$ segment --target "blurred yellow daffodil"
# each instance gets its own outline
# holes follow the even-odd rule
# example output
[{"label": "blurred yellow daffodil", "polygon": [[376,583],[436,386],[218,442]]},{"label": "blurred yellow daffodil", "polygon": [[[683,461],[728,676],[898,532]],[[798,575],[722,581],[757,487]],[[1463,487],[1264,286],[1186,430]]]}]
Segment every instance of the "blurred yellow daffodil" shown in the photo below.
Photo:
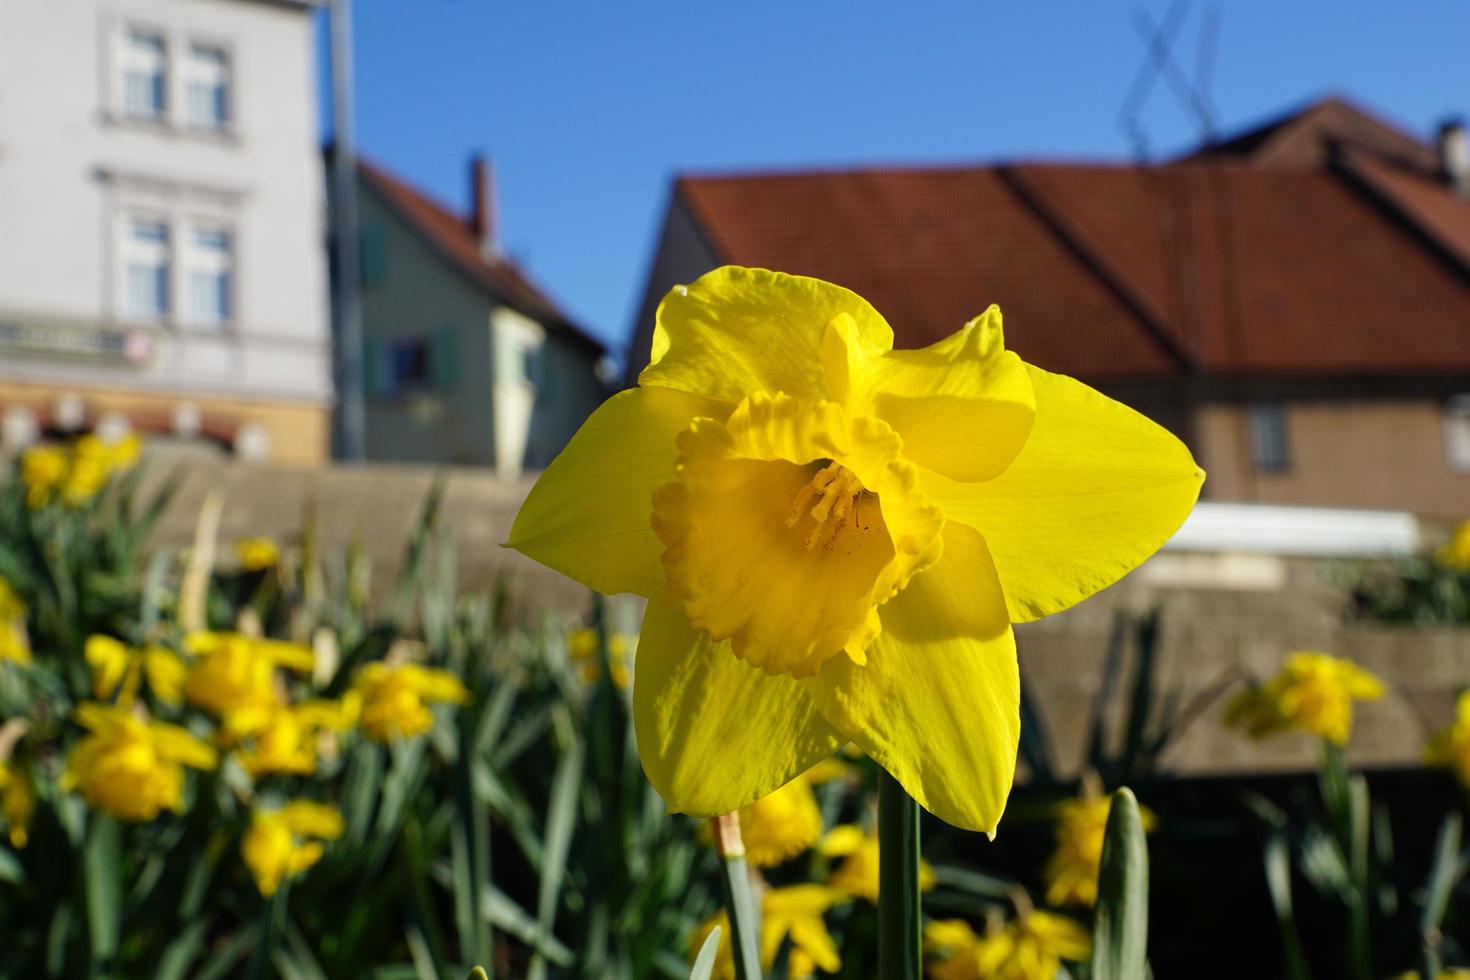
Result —
[{"label": "blurred yellow daffodil", "polygon": [[338,732],[353,726],[356,714],[356,697],[341,702],[321,699],[308,700],[295,705],[276,703],[265,709],[259,718],[230,715],[238,729],[251,734],[248,744],[238,751],[237,758],[248,774],[255,778],[274,773],[305,775],[313,773],[317,769],[319,740],[323,732]]},{"label": "blurred yellow daffodil", "polygon": [[261,571],[276,566],[281,558],[279,548],[272,539],[264,537],[238,538],[234,543],[235,553],[241,569],[247,572]]},{"label": "blurred yellow daffodil", "polygon": [[1425,748],[1424,758],[1427,765],[1450,768],[1462,785],[1470,788],[1470,689],[1459,694],[1456,702],[1454,722],[1434,734]]},{"label": "blurred yellow daffodil", "polygon": [[1082,961],[1091,955],[1091,936],[1082,926],[1070,918],[1032,909],[983,935],[977,935],[964,920],[943,920],[929,923],[925,929],[925,948],[928,976],[934,980],[1054,980],[1062,961]]},{"label": "blurred yellow daffodil", "polygon": [[0,815],[8,832],[8,838],[12,846],[18,849],[25,847],[28,841],[29,828],[37,803],[37,795],[31,776],[25,769],[10,762],[0,761]]},{"label": "blurred yellow daffodil", "polygon": [[822,817],[812,786],[804,776],[799,776],[784,786],[740,810],[740,828],[748,862],[757,867],[773,867],[783,863],[812,847],[822,835]]},{"label": "blurred yellow daffodil", "polygon": [[32,658],[26,623],[26,609],[20,598],[5,579],[0,578],[0,662],[9,661],[23,665],[29,664]]},{"label": "blurred yellow daffodil", "polygon": [[1011,625],[1062,610],[1118,579],[1162,546],[1191,510],[1204,476],[1182,443],[1151,421],[1073,380],[1026,365],[1004,347],[1000,312],[993,307],[952,336],[920,350],[892,350],[892,329],[862,297],[821,280],[727,266],[670,291],[658,309],[650,362],[635,387],[601,405],[537,482],[512,527],[510,546],[601,591],[638,593],[650,599],[640,636],[633,702],[638,748],[647,776],[673,809],[705,817],[736,810],[770,793],[851,739],[925,807],[955,825],[994,832],[1012,782],[1019,729],[1019,682]]},{"label": "blurred yellow daffodil", "polygon": [[1289,654],[1281,671],[1264,684],[1242,691],[1226,707],[1225,724],[1240,727],[1254,738],[1292,730],[1312,734],[1344,746],[1350,735],[1353,717],[1353,700],[1379,700],[1384,694],[1384,686],[1376,676],[1350,661],[1321,652],[1308,651]]},{"label": "blurred yellow daffodil", "polygon": [[462,704],[468,701],[469,692],[458,678],[447,671],[409,663],[393,666],[380,662],[372,662],[360,669],[354,677],[353,690],[360,700],[359,722],[364,733],[376,741],[387,742],[415,736],[429,730],[433,723],[433,715],[426,702],[445,702]]},{"label": "blurred yellow daffodil", "polygon": [[69,507],[79,507],[89,502],[101,489],[110,477],[129,468],[136,462],[139,452],[139,440],[133,435],[110,441],[95,435],[85,435],[66,446],[47,445],[32,447],[24,451],[21,458],[21,479],[26,488],[28,506],[39,509],[57,498]]},{"label": "blurred yellow daffodil", "polygon": [[[828,857],[841,857],[842,861],[829,877],[828,884],[850,894],[877,903],[879,891],[879,842],[877,837],[866,833],[856,825],[840,825],[832,829],[818,844],[818,852]],[[932,890],[936,883],[935,872],[927,861],[921,860],[919,870],[919,886],[922,892]]]},{"label": "blurred yellow daffodil", "polygon": [[84,656],[92,672],[94,697],[100,700],[114,699],[118,705],[125,707],[132,704],[144,678],[155,696],[168,705],[177,705],[181,702],[184,683],[188,668],[181,657],[173,651],[158,645],[150,645],[142,649],[133,648],[112,637],[98,634],[89,637],[85,643]]},{"label": "blurred yellow daffodil", "polygon": [[122,707],[85,702],[77,706],[73,720],[90,732],[73,747],[59,785],[63,790],[80,792],[89,804],[125,821],[150,821],[163,809],[183,812],[184,766],[211,770],[218,763],[215,750],[180,726],[144,720]]},{"label": "blurred yellow daffodil", "polygon": [[[599,639],[597,630],[589,628],[572,631],[568,638],[568,655],[579,668],[583,681],[589,684],[595,683],[600,673]],[[613,683],[620,689],[626,689],[631,679],[631,669],[638,642],[637,634],[614,632],[608,635],[608,655]]]},{"label": "blurred yellow daffodil", "polygon": [[[771,969],[783,944],[789,936],[792,946],[787,963],[787,977],[791,980],[806,980],[817,972],[836,973],[841,969],[840,955],[822,917],[832,907],[848,900],[848,895],[837,889],[815,884],[804,884],[767,890],[763,895],[760,931],[760,958],[763,969]],[[727,915],[723,911],[701,923],[693,938],[691,956],[696,955],[705,940],[716,926],[721,929],[720,944],[712,977],[718,980],[733,980],[736,976]]]},{"label": "blurred yellow daffodil", "polygon": [[[1061,802],[1056,809],[1057,847],[1045,866],[1044,875],[1047,884],[1046,899],[1048,904],[1060,906],[1069,904],[1091,906],[1096,903],[1098,876],[1107,821],[1112,799],[1111,795],[1092,794]],[[1157,817],[1152,811],[1140,807],[1141,821],[1146,832],[1151,832],[1157,824]]]},{"label": "blurred yellow daffodil", "polygon": [[[184,646],[194,657],[183,686],[184,697],[224,719],[235,713],[253,719],[263,718],[280,698],[276,688],[276,669],[281,667],[300,673],[310,672],[314,663],[311,648],[287,642],[249,637],[239,633],[195,632],[185,638]],[[246,733],[250,728],[233,722],[227,726],[237,735]]]},{"label": "blurred yellow daffodil", "polygon": [[1470,572],[1470,519],[1458,525],[1448,541],[1435,550],[1434,560],[1443,567],[1462,572]]},{"label": "blurred yellow daffodil", "polygon": [[341,837],[344,827],[340,812],[333,807],[311,801],[297,800],[273,810],[256,810],[241,843],[242,856],[263,896],[270,897],[276,892],[282,881],[299,874],[314,865],[324,853],[323,842]]}]

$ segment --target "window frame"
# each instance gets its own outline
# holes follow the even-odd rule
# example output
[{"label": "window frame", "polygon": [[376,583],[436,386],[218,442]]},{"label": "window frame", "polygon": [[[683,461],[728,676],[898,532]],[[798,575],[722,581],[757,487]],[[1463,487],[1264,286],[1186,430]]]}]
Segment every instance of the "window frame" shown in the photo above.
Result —
[{"label": "window frame", "polygon": [[1249,406],[1247,420],[1250,457],[1253,469],[1258,473],[1279,474],[1289,472],[1292,468],[1292,457],[1288,408],[1283,402],[1258,402]]},{"label": "window frame", "polygon": [[1445,440],[1446,463],[1453,474],[1470,474],[1470,392],[1451,396],[1445,400],[1442,411]]},{"label": "window frame", "polygon": [[[190,326],[221,331],[231,328],[236,322],[238,306],[239,251],[237,230],[232,223],[212,218],[191,216],[188,220],[176,222],[182,231],[178,236],[178,271],[181,281],[179,310],[181,321]],[[211,274],[224,279],[220,294],[223,302],[222,315],[202,314],[196,306],[195,273]],[[224,248],[217,251],[206,249],[197,240],[204,235],[217,235],[223,238]]]},{"label": "window frame", "polygon": [[[115,110],[121,118],[133,124],[161,126],[169,124],[173,108],[171,60],[173,45],[168,31],[160,25],[132,20],[122,23],[114,41],[114,83],[116,87]],[[130,96],[132,91],[131,79],[140,66],[150,63],[135,44],[135,39],[147,36],[156,40],[159,45],[155,70],[149,77],[155,80],[159,102],[155,112],[142,112],[135,106]]]},{"label": "window frame", "polygon": [[[128,207],[120,212],[115,235],[119,289],[115,305],[118,320],[135,323],[164,323],[169,321],[175,308],[176,234],[168,214],[152,209]],[[133,304],[132,274],[135,264],[141,266],[145,262],[156,272],[161,269],[161,287],[160,302],[150,309],[145,310]],[[163,228],[162,243],[141,242],[133,232],[144,225]],[[155,260],[149,262],[149,256],[157,256]]]},{"label": "window frame", "polygon": [[[233,134],[236,122],[236,80],[237,70],[235,53],[232,45],[225,41],[205,36],[190,35],[182,47],[181,59],[178,69],[181,91],[180,107],[181,111],[180,127],[192,133],[213,136]],[[208,85],[219,90],[223,114],[216,120],[199,121],[194,116],[194,87],[199,84]],[[206,71],[199,54],[205,50],[219,54],[218,69]]]}]

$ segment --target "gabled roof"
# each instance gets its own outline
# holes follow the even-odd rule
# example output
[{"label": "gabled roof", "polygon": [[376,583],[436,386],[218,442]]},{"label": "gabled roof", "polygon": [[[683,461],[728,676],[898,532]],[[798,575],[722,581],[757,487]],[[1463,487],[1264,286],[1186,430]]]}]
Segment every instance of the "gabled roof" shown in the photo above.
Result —
[{"label": "gabled roof", "polygon": [[605,351],[607,346],[569,318],[546,293],[508,257],[484,255],[468,220],[378,165],[359,158],[358,167],[362,182],[419,234],[431,248],[502,303],[537,321],[550,330],[565,334]]},{"label": "gabled roof", "polygon": [[[1417,155],[1377,130],[1377,121],[1343,123],[1346,103],[1332,102],[1279,122],[1227,151],[1161,166],[1023,164],[953,168],[682,178],[675,190],[721,261],[775,268],[833,280],[869,298],[894,327],[900,346],[921,346],[949,333],[992,301],[1004,309],[1008,345],[1041,366],[1102,383],[1197,375],[1323,377],[1470,371],[1470,206],[1431,177],[1362,148],[1373,143],[1412,164]],[[1338,144],[1315,165],[1306,162],[1307,133]]]}]

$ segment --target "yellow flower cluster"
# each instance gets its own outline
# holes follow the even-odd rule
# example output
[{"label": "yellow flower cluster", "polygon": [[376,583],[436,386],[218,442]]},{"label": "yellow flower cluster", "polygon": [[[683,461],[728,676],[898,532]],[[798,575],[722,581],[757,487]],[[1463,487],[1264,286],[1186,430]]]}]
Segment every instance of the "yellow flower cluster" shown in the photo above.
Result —
[{"label": "yellow flower cluster", "polygon": [[[820,842],[818,851],[826,857],[842,857],[842,861],[829,877],[828,883],[850,894],[877,903],[879,890],[879,842],[877,837],[853,825],[840,825],[832,829]],[[927,861],[920,861],[919,886],[922,892],[932,890],[936,882],[935,873]]]},{"label": "yellow flower cluster", "polygon": [[235,553],[241,569],[247,572],[262,571],[276,566],[280,559],[280,549],[272,539],[264,537],[249,537],[237,539],[234,544]]},{"label": "yellow flower cluster", "polygon": [[313,866],[324,854],[324,841],[334,840],[343,833],[343,820],[339,811],[333,807],[307,800],[295,800],[277,809],[253,811],[251,824],[242,841],[242,856],[256,881],[262,896],[271,897],[281,883]]},{"label": "yellow flower cluster", "polygon": [[22,769],[8,762],[0,761],[0,815],[8,831],[8,837],[13,847],[18,849],[25,847],[28,841],[30,822],[37,803],[36,791],[30,775]]},{"label": "yellow flower cluster", "polygon": [[[1057,847],[1044,869],[1047,903],[1056,906],[1072,905],[1093,906],[1097,899],[1097,884],[1107,821],[1112,801],[1112,795],[1087,794],[1058,804],[1056,811]],[[1158,818],[1150,811],[1141,807],[1140,812],[1144,831],[1153,831]]]},{"label": "yellow flower cluster", "polygon": [[1457,572],[1470,572],[1470,521],[1465,521],[1458,525],[1448,541],[1435,551],[1434,558],[1439,565]]},{"label": "yellow flower cluster", "polygon": [[426,702],[443,702],[462,704],[468,701],[469,693],[461,681],[450,672],[409,663],[397,665],[373,662],[359,670],[354,680],[353,689],[361,704],[359,722],[364,733],[375,741],[388,742],[421,734],[432,728],[433,716]]},{"label": "yellow flower cluster", "polygon": [[31,663],[31,653],[26,625],[26,608],[6,579],[0,578],[0,662],[9,661],[23,665]]},{"label": "yellow flower cluster", "polygon": [[1091,937],[1083,927],[1072,919],[1041,910],[1025,910],[1003,925],[995,925],[980,936],[963,920],[954,919],[931,922],[925,928],[925,949],[928,976],[935,980],[1054,980],[1063,961],[1082,961],[1091,954]]},{"label": "yellow flower cluster", "polygon": [[[760,957],[763,968],[771,969],[783,943],[789,937],[792,943],[786,974],[790,980],[806,980],[818,970],[833,974],[842,968],[839,952],[822,916],[833,906],[851,899],[841,889],[815,884],[802,884],[765,890],[761,900]],[[695,955],[715,927],[721,928],[720,944],[712,977],[722,980],[733,980],[736,976],[727,915],[722,911],[704,922],[694,934],[690,956]]]},{"label": "yellow flower cluster", "polygon": [[1225,719],[1227,725],[1243,728],[1253,738],[1285,731],[1300,731],[1318,736],[1338,745],[1346,745],[1350,734],[1353,716],[1352,701],[1380,699],[1385,687],[1377,677],[1348,660],[1320,652],[1310,651],[1289,654],[1282,670],[1265,684],[1243,691],[1226,706]]},{"label": "yellow flower cluster", "polygon": [[1463,786],[1470,786],[1470,691],[1465,691],[1458,695],[1453,723],[1433,735],[1425,748],[1424,759],[1427,765],[1449,768]]},{"label": "yellow flower cluster", "polygon": [[151,644],[142,649],[131,648],[114,638],[103,635],[92,635],[86,642],[83,655],[92,672],[94,697],[101,701],[114,700],[120,706],[126,707],[134,702],[141,684],[145,678],[152,693],[165,704],[176,705],[180,703],[188,667],[178,654],[164,646]]},{"label": "yellow flower cluster", "polygon": [[213,769],[218,762],[215,749],[178,725],[145,720],[122,707],[86,702],[77,707],[74,718],[89,733],[72,750],[60,782],[62,790],[77,790],[89,804],[126,821],[151,820],[165,809],[183,813],[184,768]]},{"label": "yellow flower cluster", "polygon": [[[570,632],[567,641],[568,655],[578,668],[584,682],[591,685],[598,680],[600,673],[599,639],[597,629],[585,628]],[[638,635],[619,632],[614,632],[608,635],[608,651],[612,680],[619,689],[628,689],[638,642]]]},{"label": "yellow flower cluster", "polygon": [[21,458],[21,478],[25,487],[28,506],[38,509],[58,500],[68,507],[80,507],[91,501],[112,476],[131,467],[138,458],[140,447],[139,439],[132,434],[112,442],[95,435],[85,435],[65,446],[47,445],[31,447],[23,452]]}]

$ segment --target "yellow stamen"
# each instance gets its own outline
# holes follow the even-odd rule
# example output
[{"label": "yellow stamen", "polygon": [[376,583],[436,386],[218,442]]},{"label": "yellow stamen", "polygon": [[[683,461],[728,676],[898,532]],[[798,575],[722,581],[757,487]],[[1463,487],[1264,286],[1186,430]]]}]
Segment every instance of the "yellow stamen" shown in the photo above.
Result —
[{"label": "yellow stamen", "polygon": [[[794,528],[805,513],[809,514],[815,524],[803,544],[808,552],[819,545],[829,547],[835,540],[845,518],[852,512],[856,520],[855,502],[859,496],[867,492],[854,473],[837,463],[829,463],[815,474],[798,494],[784,523],[787,528]],[[815,500],[808,512],[807,506]]]}]

